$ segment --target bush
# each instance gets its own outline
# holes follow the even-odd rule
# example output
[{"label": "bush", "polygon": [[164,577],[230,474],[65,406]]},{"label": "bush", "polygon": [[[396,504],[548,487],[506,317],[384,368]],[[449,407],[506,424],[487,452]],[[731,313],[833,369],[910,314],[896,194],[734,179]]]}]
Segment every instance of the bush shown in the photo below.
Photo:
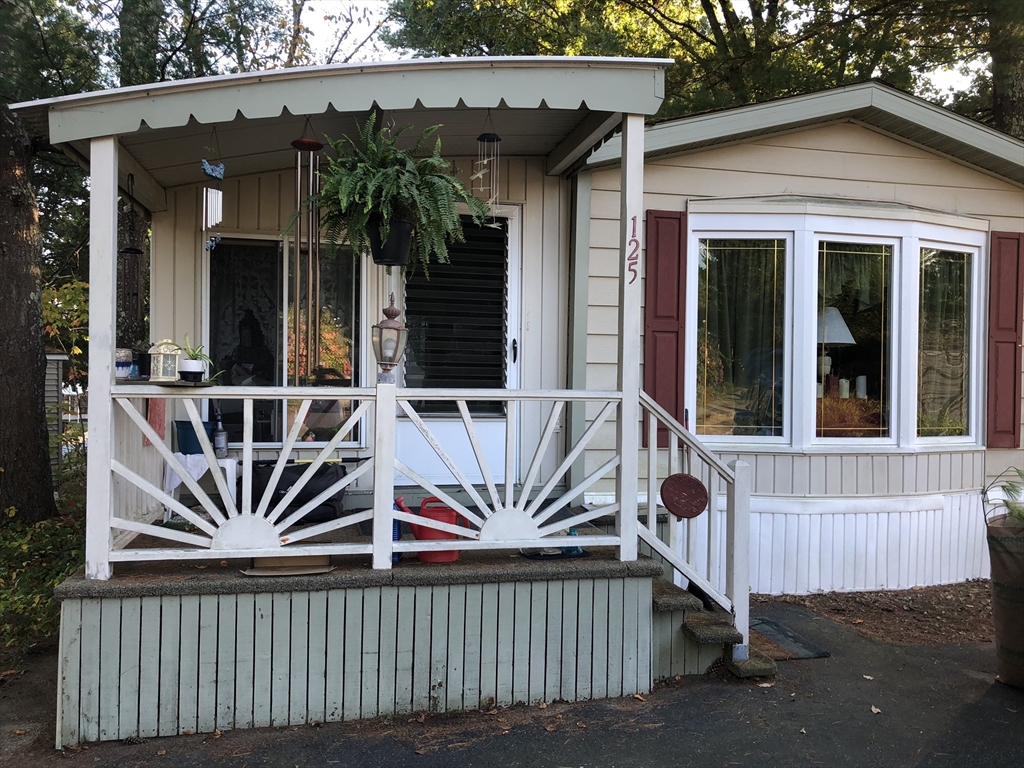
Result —
[{"label": "bush", "polygon": [[20,653],[47,641],[56,635],[59,628],[59,606],[53,595],[54,588],[84,564],[84,515],[63,514],[34,524],[13,521],[4,531],[4,536],[0,538],[0,560],[7,564],[6,570],[0,572],[0,647]]},{"label": "bush", "polygon": [[58,491],[58,516],[34,524],[15,519],[8,520],[0,540],[0,560],[6,567],[0,571],[0,651],[24,652],[53,638],[59,629],[59,605],[53,595],[55,587],[84,564],[85,510],[85,447],[80,434],[68,433],[61,440],[64,450],[64,459],[55,473],[55,486]]}]

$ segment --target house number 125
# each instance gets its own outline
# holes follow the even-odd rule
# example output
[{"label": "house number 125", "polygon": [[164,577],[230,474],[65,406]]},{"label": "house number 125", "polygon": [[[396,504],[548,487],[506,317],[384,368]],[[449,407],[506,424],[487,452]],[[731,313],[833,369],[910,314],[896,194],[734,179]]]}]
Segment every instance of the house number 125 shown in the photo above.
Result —
[{"label": "house number 125", "polygon": [[628,284],[633,284],[638,276],[637,268],[639,257],[640,242],[637,236],[637,216],[631,217],[632,227],[632,231],[631,236],[628,242],[627,269],[631,274]]}]

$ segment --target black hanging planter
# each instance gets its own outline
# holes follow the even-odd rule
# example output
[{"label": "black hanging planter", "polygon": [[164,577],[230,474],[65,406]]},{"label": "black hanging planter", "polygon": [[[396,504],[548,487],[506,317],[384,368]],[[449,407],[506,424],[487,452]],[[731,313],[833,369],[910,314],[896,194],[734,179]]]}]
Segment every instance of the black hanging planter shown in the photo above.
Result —
[{"label": "black hanging planter", "polygon": [[407,264],[410,257],[413,222],[407,219],[393,218],[390,223],[390,228],[387,240],[382,243],[380,235],[380,217],[374,214],[368,221],[367,231],[373,262],[378,265],[387,266],[403,266]]}]

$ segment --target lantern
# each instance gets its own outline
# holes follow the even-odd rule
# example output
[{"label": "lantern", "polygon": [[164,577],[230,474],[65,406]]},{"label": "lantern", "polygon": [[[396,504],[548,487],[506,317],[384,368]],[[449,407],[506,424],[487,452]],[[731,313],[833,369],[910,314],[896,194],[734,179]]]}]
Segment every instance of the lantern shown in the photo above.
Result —
[{"label": "lantern", "polygon": [[390,296],[390,305],[383,310],[386,319],[373,326],[371,340],[375,356],[382,371],[378,381],[385,383],[395,383],[395,378],[392,372],[403,356],[408,336],[408,329],[397,320],[400,310],[395,307],[393,292]]},{"label": "lantern", "polygon": [[158,383],[169,382],[176,382],[178,378],[178,371],[177,367],[179,347],[169,339],[165,339],[154,344],[149,351],[151,364],[149,381]]}]

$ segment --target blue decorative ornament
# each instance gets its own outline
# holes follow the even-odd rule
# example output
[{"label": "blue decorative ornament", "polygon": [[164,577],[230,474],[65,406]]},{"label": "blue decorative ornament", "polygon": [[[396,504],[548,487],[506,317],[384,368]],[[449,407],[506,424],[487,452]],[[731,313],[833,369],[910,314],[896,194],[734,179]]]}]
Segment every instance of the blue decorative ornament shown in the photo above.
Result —
[{"label": "blue decorative ornament", "polygon": [[211,164],[204,158],[201,162],[203,172],[209,177],[219,180],[223,180],[225,172],[225,165],[222,163]]},{"label": "blue decorative ornament", "polygon": [[212,251],[219,243],[222,237],[218,236],[211,236],[208,240],[205,246],[205,250]]}]

